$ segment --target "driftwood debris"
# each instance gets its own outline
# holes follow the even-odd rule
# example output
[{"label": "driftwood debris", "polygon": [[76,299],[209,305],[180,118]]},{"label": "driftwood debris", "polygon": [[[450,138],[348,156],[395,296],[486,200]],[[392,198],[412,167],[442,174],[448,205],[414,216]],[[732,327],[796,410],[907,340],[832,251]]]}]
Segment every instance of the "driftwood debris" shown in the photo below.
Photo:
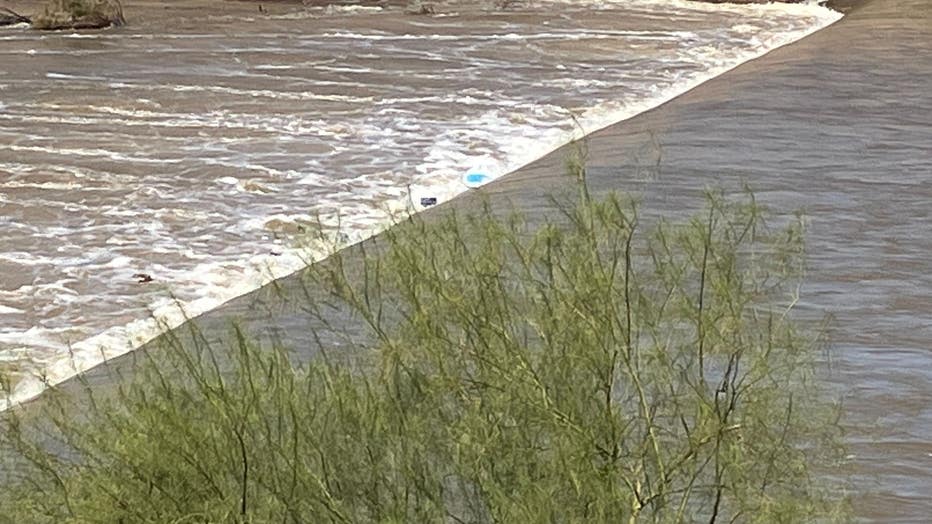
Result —
[{"label": "driftwood debris", "polygon": [[10,9],[4,7],[0,7],[0,26],[8,26],[22,23],[31,24],[32,22],[30,18],[19,14]]}]

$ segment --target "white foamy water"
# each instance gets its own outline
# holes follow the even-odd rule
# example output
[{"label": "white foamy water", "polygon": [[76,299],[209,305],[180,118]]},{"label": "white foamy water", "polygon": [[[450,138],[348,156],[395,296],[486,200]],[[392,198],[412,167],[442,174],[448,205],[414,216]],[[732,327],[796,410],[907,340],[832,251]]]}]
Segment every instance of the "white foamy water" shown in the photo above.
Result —
[{"label": "white foamy water", "polygon": [[834,22],[840,15],[815,5],[716,6],[681,2],[630,0],[582,2],[537,2],[515,13],[464,9],[434,17],[407,16],[387,11],[301,11],[273,18],[218,17],[194,24],[172,23],[77,35],[33,33],[14,28],[0,32],[0,367],[17,370],[14,402],[31,398],[45,387],[129,350],[158,334],[152,315],[173,326],[182,321],[175,299],[191,317],[300,268],[327,252],[294,248],[319,223],[340,246],[356,242],[385,228],[391,214],[418,211],[422,196],[447,200],[467,189],[462,176],[473,168],[497,178],[581,135],[647,110],[737,65]]}]

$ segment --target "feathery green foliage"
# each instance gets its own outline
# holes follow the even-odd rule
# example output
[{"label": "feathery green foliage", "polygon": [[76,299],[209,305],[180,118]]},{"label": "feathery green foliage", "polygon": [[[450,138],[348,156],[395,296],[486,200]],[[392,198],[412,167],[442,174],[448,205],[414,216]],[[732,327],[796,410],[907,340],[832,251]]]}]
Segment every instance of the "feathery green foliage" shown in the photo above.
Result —
[{"label": "feathery green foliage", "polygon": [[582,179],[580,196],[555,223],[531,229],[518,216],[496,219],[490,209],[465,217],[450,213],[436,221],[416,217],[388,232],[360,263],[338,253],[307,272],[315,312],[338,306],[367,327],[353,350],[328,347],[306,366],[295,366],[282,348],[262,348],[237,329],[231,348],[215,348],[194,331],[193,344],[168,334],[161,349],[111,396],[98,396],[78,417],[69,398],[51,392],[42,421],[7,416],[2,437],[21,462],[0,501],[0,516],[16,522],[793,522],[835,519],[842,506],[836,492],[812,476],[812,467],[830,465],[838,450],[835,414],[812,376],[818,343],[790,316],[801,268],[802,230],[798,223],[769,232],[751,195],[731,200],[710,192],[703,212],[685,223],[640,224],[636,206],[618,196],[590,197],[578,161],[570,169]]}]

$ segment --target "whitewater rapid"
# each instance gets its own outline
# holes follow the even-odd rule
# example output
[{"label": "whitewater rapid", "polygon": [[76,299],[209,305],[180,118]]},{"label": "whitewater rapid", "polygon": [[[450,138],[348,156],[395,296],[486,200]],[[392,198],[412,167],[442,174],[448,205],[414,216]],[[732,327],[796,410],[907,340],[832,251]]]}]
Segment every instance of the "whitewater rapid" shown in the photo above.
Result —
[{"label": "whitewater rapid", "polygon": [[442,203],[469,189],[462,176],[480,170],[492,181],[582,135],[646,111],[742,63],[835,22],[841,15],[814,4],[734,6],[658,0],[568,1],[531,2],[526,8],[504,12],[463,6],[431,18],[384,10],[298,10],[288,15],[256,18],[220,14],[189,24],[166,21],[163,26],[141,25],[94,33],[34,33],[18,27],[0,30],[0,234],[0,370],[12,373],[16,386],[8,401],[21,402],[86,369],[138,347],[158,334],[160,326],[173,326],[384,229],[397,217],[420,210],[423,197]]}]

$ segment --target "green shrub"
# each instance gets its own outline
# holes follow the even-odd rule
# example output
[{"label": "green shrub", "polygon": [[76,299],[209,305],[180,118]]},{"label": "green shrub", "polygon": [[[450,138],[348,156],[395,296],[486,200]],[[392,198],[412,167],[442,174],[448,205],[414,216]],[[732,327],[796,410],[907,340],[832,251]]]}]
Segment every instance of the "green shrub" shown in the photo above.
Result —
[{"label": "green shrub", "polygon": [[33,17],[32,24],[33,28],[44,30],[100,28],[111,26],[120,26],[125,24],[122,6],[119,0],[50,0],[45,6],[43,12]]},{"label": "green shrub", "polygon": [[813,468],[830,466],[838,451],[835,413],[814,378],[817,341],[790,315],[801,267],[802,231],[799,223],[769,232],[751,196],[731,200],[710,192],[703,212],[687,222],[641,225],[634,205],[615,195],[593,200],[583,185],[579,201],[562,207],[562,220],[532,229],[517,216],[499,219],[488,209],[466,217],[450,213],[438,220],[411,219],[368,246],[363,260],[338,254],[309,270],[307,285],[313,311],[344,310],[367,328],[342,350],[321,334],[322,353],[306,365],[296,366],[282,348],[262,348],[239,329],[225,352],[194,331],[190,339],[170,335],[116,392],[80,406],[53,390],[42,418],[7,417],[2,435],[19,464],[0,502],[0,514],[16,522],[679,522],[797,522],[834,518],[842,507],[837,491],[813,475]]}]

